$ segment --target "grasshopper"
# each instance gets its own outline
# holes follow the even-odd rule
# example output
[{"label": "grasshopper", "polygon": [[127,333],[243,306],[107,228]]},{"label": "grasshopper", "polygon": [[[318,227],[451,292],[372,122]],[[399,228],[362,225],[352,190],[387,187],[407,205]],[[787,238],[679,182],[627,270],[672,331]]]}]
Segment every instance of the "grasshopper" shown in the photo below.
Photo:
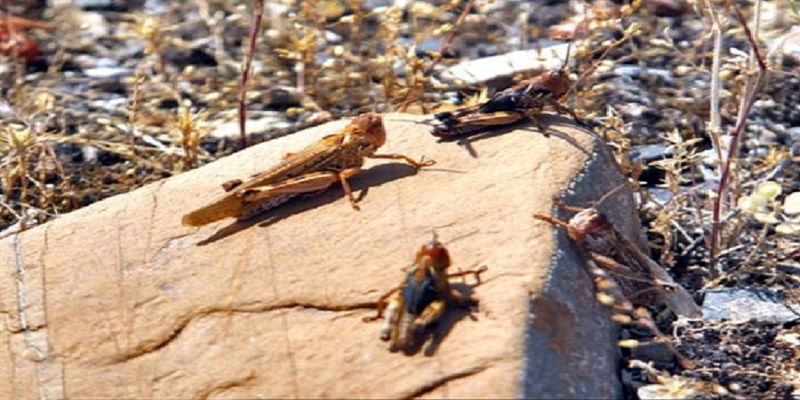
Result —
[{"label": "grasshopper", "polygon": [[577,123],[582,123],[572,110],[560,104],[558,100],[569,92],[571,85],[566,69],[569,52],[561,68],[548,70],[534,77],[521,82],[496,94],[490,99],[483,103],[458,109],[454,111],[436,113],[435,118],[441,123],[433,128],[432,135],[442,138],[450,138],[475,132],[490,126],[508,125],[540,114],[545,106],[549,105],[560,113],[568,113]]},{"label": "grasshopper", "polygon": [[21,33],[22,30],[35,29],[52,29],[54,25],[44,22],[31,20],[23,18],[13,17],[0,11],[0,52],[10,54],[16,54],[27,62],[32,62],[37,60],[40,55],[40,50],[38,45],[31,39]]},{"label": "grasshopper", "polygon": [[622,185],[603,196],[594,207],[584,208],[558,204],[565,210],[576,212],[568,221],[563,221],[550,216],[536,213],[535,218],[566,229],[568,237],[576,243],[590,265],[598,265],[615,277],[624,295],[634,301],[646,291],[655,290],[657,297],[661,300],[678,316],[693,318],[702,317],[702,311],[687,291],[673,280],[659,264],[641,251],[637,245],[616,229],[612,222],[596,208]]},{"label": "grasshopper", "polygon": [[223,183],[222,187],[227,193],[210,203],[183,216],[182,223],[187,226],[200,226],[229,217],[245,219],[284,203],[297,195],[321,192],[335,183],[340,182],[351,205],[355,210],[359,209],[347,180],[357,174],[361,169],[365,158],[402,160],[418,169],[433,165],[434,160],[416,161],[407,156],[395,154],[375,154],[376,150],[385,143],[386,135],[381,116],[374,113],[367,113],[355,117],[350,124],[338,133],[327,136],[297,153],[290,153],[285,156],[282,162],[266,171],[253,175],[247,182],[237,179]]},{"label": "grasshopper", "polygon": [[384,317],[380,338],[385,341],[390,341],[390,351],[403,350],[410,353],[419,335],[426,327],[439,319],[444,313],[448,305],[465,306],[477,306],[477,300],[466,297],[463,293],[450,286],[449,278],[473,275],[480,284],[480,274],[488,269],[484,267],[448,274],[447,270],[451,263],[449,252],[437,239],[435,235],[433,239],[421,247],[416,254],[415,260],[403,283],[384,294],[377,302],[377,315],[363,318],[365,322],[373,321]]}]

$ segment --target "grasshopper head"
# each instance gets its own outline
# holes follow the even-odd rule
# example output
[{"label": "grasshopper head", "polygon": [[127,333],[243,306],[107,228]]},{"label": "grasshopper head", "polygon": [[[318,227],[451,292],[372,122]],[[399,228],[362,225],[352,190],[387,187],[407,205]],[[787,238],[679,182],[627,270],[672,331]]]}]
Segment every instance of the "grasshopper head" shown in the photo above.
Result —
[{"label": "grasshopper head", "polygon": [[538,83],[543,86],[554,95],[556,99],[557,99],[565,95],[569,91],[571,83],[565,68],[558,69],[554,69],[546,71],[538,77],[540,79]]},{"label": "grasshopper head", "polygon": [[364,113],[354,118],[351,123],[353,135],[358,140],[368,142],[373,151],[383,145],[386,140],[386,132],[380,115],[376,113]]},{"label": "grasshopper head", "polygon": [[449,253],[442,243],[434,239],[421,247],[416,256],[416,265],[425,267],[426,268],[431,267],[438,272],[444,272],[449,267],[451,262]]}]

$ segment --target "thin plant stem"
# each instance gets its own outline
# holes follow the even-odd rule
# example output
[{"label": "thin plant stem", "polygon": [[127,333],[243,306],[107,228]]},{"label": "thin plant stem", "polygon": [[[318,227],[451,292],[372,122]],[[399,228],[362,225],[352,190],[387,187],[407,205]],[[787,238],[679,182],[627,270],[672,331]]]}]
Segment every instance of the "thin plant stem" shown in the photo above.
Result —
[{"label": "thin plant stem", "polygon": [[440,62],[443,57],[445,52],[448,51],[452,43],[459,33],[460,28],[474,4],[476,0],[468,0],[467,3],[458,18],[452,30],[441,47],[438,55],[429,66],[425,72],[425,76],[430,76],[435,66]]},{"label": "thin plant stem", "polygon": [[714,39],[711,80],[709,133],[718,161],[722,163],[722,150],[720,146],[721,123],[720,108],[720,92],[721,88],[719,79],[720,73],[721,56],[723,40],[719,19],[712,2],[707,2],[707,6],[711,17],[712,25],[712,34]]},{"label": "thin plant stem", "polygon": [[248,142],[246,130],[246,101],[247,85],[250,73],[250,68],[259,34],[261,30],[264,10],[264,0],[253,0],[254,15],[250,35],[249,46],[243,63],[239,90],[238,107],[239,127],[242,146],[243,148],[248,146]]},{"label": "thin plant stem", "polygon": [[754,37],[739,9],[729,0],[728,6],[733,9],[743,28],[753,50],[758,63],[759,69],[754,79],[751,77],[748,81],[745,94],[745,100],[737,118],[736,124],[729,133],[730,141],[727,154],[722,164],[717,194],[713,207],[711,229],[709,240],[710,244],[711,262],[710,270],[712,278],[716,279],[720,273],[718,262],[720,239],[720,217],[729,179],[732,160],[738,156],[737,152],[741,136],[747,117],[750,113],[757,97],[766,82],[767,67],[761,55]]}]

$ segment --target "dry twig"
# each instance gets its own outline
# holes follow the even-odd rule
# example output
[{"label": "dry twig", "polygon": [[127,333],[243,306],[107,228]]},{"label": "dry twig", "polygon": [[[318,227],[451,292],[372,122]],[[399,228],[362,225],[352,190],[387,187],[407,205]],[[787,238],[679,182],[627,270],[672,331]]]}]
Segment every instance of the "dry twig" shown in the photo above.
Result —
[{"label": "dry twig", "polygon": [[738,157],[738,151],[742,133],[747,117],[750,113],[757,97],[766,82],[767,72],[767,67],[758,49],[757,43],[744,18],[736,5],[729,1],[728,6],[733,9],[743,28],[757,60],[759,69],[755,76],[748,79],[744,94],[744,100],[739,111],[735,125],[729,134],[730,140],[727,154],[721,167],[720,179],[713,208],[711,229],[709,241],[710,242],[711,262],[710,270],[712,277],[716,278],[720,274],[718,263],[720,235],[720,217],[727,189],[732,160]]},{"label": "dry twig", "polygon": [[264,0],[253,0],[253,10],[254,14],[251,29],[249,41],[249,45],[242,68],[239,91],[238,108],[239,125],[242,147],[247,147],[248,143],[246,129],[246,102],[247,84],[249,79],[250,69],[258,36],[260,32],[263,18],[264,8]]},{"label": "dry twig", "polygon": [[720,70],[722,46],[722,34],[720,21],[712,3],[708,1],[707,5],[712,23],[712,33],[714,40],[711,80],[710,116],[709,127],[709,134],[715,151],[720,162],[722,161],[722,151],[720,147],[721,122],[720,111]]},{"label": "dry twig", "polygon": [[434,58],[433,62],[429,66],[425,72],[426,77],[430,75],[435,67],[441,60],[449,49],[452,43],[457,36],[460,28],[474,4],[476,0],[468,0],[465,6],[447,38],[440,48],[438,56]]}]

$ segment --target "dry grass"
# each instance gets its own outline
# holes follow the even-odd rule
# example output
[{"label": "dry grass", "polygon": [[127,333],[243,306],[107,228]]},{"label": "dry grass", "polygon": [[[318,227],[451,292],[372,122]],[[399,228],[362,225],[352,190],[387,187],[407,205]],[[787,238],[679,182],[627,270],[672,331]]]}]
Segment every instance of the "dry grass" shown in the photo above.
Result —
[{"label": "dry grass", "polygon": [[[11,234],[113,195],[197,167],[253,143],[336,118],[368,111],[429,113],[443,107],[472,102],[500,89],[443,80],[442,71],[460,61],[540,46],[547,33],[574,38],[573,88],[568,101],[612,148],[639,195],[641,215],[649,227],[650,244],[662,264],[676,273],[680,282],[692,290],[741,283],[776,287],[796,297],[800,281],[794,270],[799,256],[800,212],[793,212],[800,187],[800,147],[791,144],[788,127],[800,127],[800,57],[781,50],[798,36],[792,25],[800,22],[795,2],[697,1],[694,10],[674,19],[655,18],[639,0],[622,7],[604,3],[527,4],[466,0],[396,3],[370,8],[362,0],[322,0],[239,3],[232,0],[200,0],[196,2],[163,2],[161,9],[120,12],[43,8],[33,1],[5,2],[1,26],[13,15],[52,22],[52,28],[18,31],[40,45],[45,60],[29,63],[15,51],[0,52],[0,237]],[[618,319],[645,325],[656,339],[664,340],[652,318],[632,311]],[[644,145],[661,145],[665,151],[659,159],[637,162],[631,155]],[[274,120],[275,128],[244,134],[244,120]],[[240,109],[240,135],[213,134],[220,126],[236,120]],[[0,25],[0,50],[10,40]],[[781,190],[762,194],[765,181]],[[263,6],[263,28],[256,25]]]}]

